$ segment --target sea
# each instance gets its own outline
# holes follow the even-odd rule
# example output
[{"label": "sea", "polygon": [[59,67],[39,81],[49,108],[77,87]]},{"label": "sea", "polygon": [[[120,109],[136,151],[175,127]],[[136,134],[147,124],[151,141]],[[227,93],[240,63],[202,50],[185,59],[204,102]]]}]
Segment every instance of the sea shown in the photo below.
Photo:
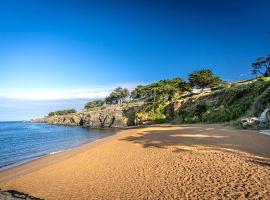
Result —
[{"label": "sea", "polygon": [[42,123],[35,123],[18,121],[16,122],[0,122],[0,171],[2,171],[12,167],[17,166],[22,164],[44,156],[57,153],[79,147],[87,143],[115,134],[118,131],[114,129],[92,129],[76,126],[68,126],[50,125]]}]

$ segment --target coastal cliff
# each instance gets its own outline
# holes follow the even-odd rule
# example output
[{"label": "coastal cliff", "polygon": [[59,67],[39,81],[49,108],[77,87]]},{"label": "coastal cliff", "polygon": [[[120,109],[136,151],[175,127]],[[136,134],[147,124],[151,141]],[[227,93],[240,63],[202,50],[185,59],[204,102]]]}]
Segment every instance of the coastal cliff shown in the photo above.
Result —
[{"label": "coastal cliff", "polygon": [[31,121],[59,125],[70,125],[97,128],[109,127],[116,128],[123,128],[129,126],[140,124],[157,123],[169,122],[178,124],[189,123],[228,123],[241,128],[265,128],[270,126],[270,78],[259,78],[225,84],[215,87],[198,90],[186,87],[186,85],[179,87],[184,82],[180,79],[167,80],[144,86],[138,86],[131,94],[132,99],[126,103],[122,103],[123,100],[121,95],[124,90],[119,88],[112,92],[108,98],[104,100],[96,100],[87,103],[83,111],[77,112],[73,109],[51,112],[46,118],[34,119]]},{"label": "coastal cliff", "polygon": [[37,123],[46,123],[54,125],[66,125],[79,126],[95,128],[104,128],[108,127],[113,128],[124,128],[128,126],[136,125],[136,111],[138,111],[140,107],[139,105],[120,104],[122,105],[110,105],[89,109],[84,110],[80,112],[64,115],[60,115],[50,116],[42,118],[33,119],[30,121]]}]

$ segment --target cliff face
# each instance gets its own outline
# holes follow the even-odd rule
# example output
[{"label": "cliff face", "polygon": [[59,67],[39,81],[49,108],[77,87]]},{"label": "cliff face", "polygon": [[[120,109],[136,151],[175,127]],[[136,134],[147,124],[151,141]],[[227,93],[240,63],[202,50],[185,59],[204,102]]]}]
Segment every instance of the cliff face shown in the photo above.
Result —
[{"label": "cliff face", "polygon": [[41,123],[46,123],[56,125],[66,125],[81,126],[95,128],[111,127],[114,128],[122,128],[133,125],[136,125],[136,112],[139,108],[139,106],[130,106],[125,104],[123,105],[107,105],[109,106],[95,108],[72,114],[56,116],[47,117],[43,118],[33,119],[32,122]]}]

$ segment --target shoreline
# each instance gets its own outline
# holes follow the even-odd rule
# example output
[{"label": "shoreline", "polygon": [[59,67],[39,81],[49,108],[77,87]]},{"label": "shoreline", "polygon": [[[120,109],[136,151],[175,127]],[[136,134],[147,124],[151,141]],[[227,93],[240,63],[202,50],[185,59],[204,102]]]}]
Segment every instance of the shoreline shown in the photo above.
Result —
[{"label": "shoreline", "polygon": [[115,134],[102,138],[98,139],[94,141],[90,141],[86,143],[76,147],[64,150],[54,153],[53,152],[45,155],[42,155],[34,159],[29,160],[22,163],[17,164],[15,163],[10,165],[15,165],[2,170],[0,168],[0,183],[22,175],[25,175],[34,171],[55,163],[56,163],[69,158],[85,150],[85,149],[92,148],[97,145],[104,142],[109,139],[114,137],[120,133],[121,132],[127,130],[125,129],[118,129],[120,130],[115,130]]},{"label": "shoreline", "polygon": [[[83,147],[83,146],[104,138],[109,137],[116,134],[120,131],[125,129],[115,128],[110,128],[112,129],[104,128],[91,128],[79,126],[75,126],[83,129],[90,130],[90,135],[94,132],[99,131],[103,132],[104,135],[99,136],[97,137],[89,136],[89,138],[84,139],[79,142],[75,143],[71,143],[68,145],[64,146],[60,146],[60,148],[54,148],[43,149],[43,151],[37,152],[35,151],[31,154],[29,154],[19,157],[15,160],[16,159],[9,161],[11,162],[3,162],[3,165],[0,166],[0,173],[6,171],[10,169],[15,168],[33,161],[41,159],[45,157],[64,152],[70,151],[77,148]],[[69,128],[71,126],[67,125],[52,125],[44,123],[43,124],[49,125],[49,128],[53,126],[58,127],[65,127]],[[19,122],[24,124],[24,122],[22,121],[18,121]],[[12,121],[12,123],[17,122],[17,121]],[[75,131],[77,130],[72,130]],[[71,141],[73,140],[68,140]]]},{"label": "shoreline", "polygon": [[[113,135],[98,139],[94,141],[90,141],[83,144],[79,146],[68,149],[55,152],[51,152],[51,153],[39,156],[33,159],[20,162],[16,163],[0,168],[0,183],[21,175],[24,175],[33,171],[41,168],[68,158],[74,156],[79,153],[85,150],[85,149],[92,148],[97,145],[111,139],[115,137],[123,131],[132,130],[140,128],[146,128],[165,125],[166,126],[190,126],[194,125],[205,126],[209,125],[213,127],[217,126],[218,127],[222,127],[233,130],[238,130],[230,126],[225,126],[222,124],[183,124],[179,125],[173,124],[154,124],[150,125],[144,125],[138,126],[122,129],[115,129],[114,127],[115,134]],[[238,129],[241,131],[246,131],[253,132],[257,134],[261,134],[270,137],[270,134],[268,130],[258,130],[260,131],[249,129]],[[10,178],[9,174],[13,174]],[[4,178],[5,174],[8,176]],[[31,168],[27,170],[25,168]],[[58,124],[54,126],[59,126]],[[46,164],[44,163],[46,159]],[[66,126],[68,125],[63,125]]]},{"label": "shoreline", "polygon": [[41,158],[0,173],[0,186],[2,190],[10,189],[29,194],[36,197],[47,199],[141,199],[149,198],[154,199],[160,198],[171,199],[191,199],[195,196],[202,199],[231,197],[233,199],[248,196],[250,200],[259,197],[264,198],[270,195],[270,180],[267,178],[270,172],[270,137],[253,130],[239,130],[219,125],[200,125],[196,124],[188,125],[176,125],[162,124],[131,128],[124,130],[120,130],[114,135],[103,138],[71,150],[47,156]]}]

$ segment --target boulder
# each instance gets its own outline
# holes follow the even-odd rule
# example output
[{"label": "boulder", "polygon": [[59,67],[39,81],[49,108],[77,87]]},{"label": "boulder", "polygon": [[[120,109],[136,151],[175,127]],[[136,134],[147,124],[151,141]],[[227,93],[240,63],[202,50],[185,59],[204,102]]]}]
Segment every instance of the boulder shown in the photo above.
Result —
[{"label": "boulder", "polygon": [[255,125],[259,123],[259,119],[256,117],[250,117],[242,119],[241,118],[241,123],[243,126],[244,127],[250,127]]},{"label": "boulder", "polygon": [[245,127],[250,127],[256,125],[270,125],[270,109],[265,109],[258,118],[256,117],[251,117],[245,118],[241,120],[241,124]]},{"label": "boulder", "polygon": [[267,124],[269,124],[270,120],[270,109],[265,109],[261,114],[259,118],[260,123]]}]

